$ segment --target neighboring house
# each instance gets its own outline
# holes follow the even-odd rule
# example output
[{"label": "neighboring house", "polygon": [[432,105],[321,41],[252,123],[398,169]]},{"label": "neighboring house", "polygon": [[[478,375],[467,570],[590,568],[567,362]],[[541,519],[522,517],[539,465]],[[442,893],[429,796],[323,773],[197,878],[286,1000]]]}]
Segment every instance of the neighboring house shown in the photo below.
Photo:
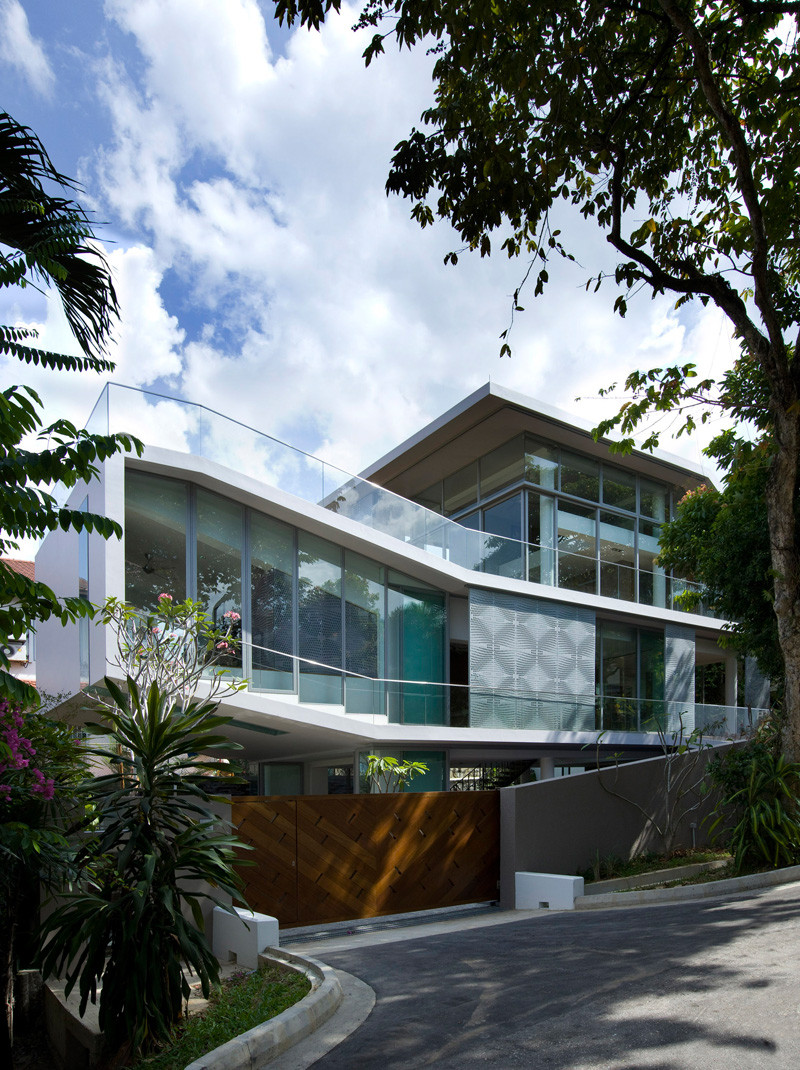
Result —
[{"label": "neighboring house", "polygon": [[[14,677],[32,685],[36,686],[35,635],[30,630],[24,638],[17,639],[7,638],[4,645],[5,651],[10,663],[10,672]],[[14,571],[32,580],[35,579],[35,562],[8,558],[1,558],[3,563]]]},{"label": "neighboring house", "polygon": [[[225,702],[232,728],[265,793],[358,791],[367,753],[393,754],[428,763],[429,772],[414,789],[469,788],[519,777],[565,773],[595,763],[595,747],[631,759],[659,748],[655,725],[698,727],[715,737],[738,731],[768,703],[768,681],[717,644],[724,622],[678,609],[675,596],[687,585],[657,564],[659,530],[685,491],[703,481],[702,472],[667,454],[614,455],[573,418],[494,384],[484,386],[357,477],[202,407],[109,383],[92,415],[91,429],[132,432],[148,442],[143,457],[111,457],[91,485],[75,490],[70,501],[120,521],[126,534],[121,542],[54,531],[37,554],[37,576],[63,595],[85,590],[94,604],[111,595],[151,608],[161,592],[199,599],[217,623],[240,618],[241,642],[229,668],[248,679],[248,688]],[[109,672],[108,634],[49,622],[39,627],[40,683],[49,692],[74,692]]]}]

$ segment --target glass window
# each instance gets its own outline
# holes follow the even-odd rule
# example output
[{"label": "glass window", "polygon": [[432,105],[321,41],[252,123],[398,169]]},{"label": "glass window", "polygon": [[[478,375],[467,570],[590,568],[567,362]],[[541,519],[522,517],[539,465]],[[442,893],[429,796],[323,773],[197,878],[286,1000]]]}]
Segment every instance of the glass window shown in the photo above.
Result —
[{"label": "glass window", "polygon": [[154,609],[160,593],[170,593],[177,602],[186,599],[186,546],[187,486],[181,482],[127,469],[125,475],[125,519],[124,523],[125,563],[125,600],[138,608],[145,610]]},{"label": "glass window", "polygon": [[600,510],[599,518],[600,593],[608,597],[635,600],[635,519]]},{"label": "glass window", "polygon": [[357,677],[348,677],[346,683],[346,710],[353,713],[384,714],[383,685],[372,681],[385,677],[384,664],[384,571],[381,566],[348,550],[345,554],[345,668],[350,672],[373,678],[365,681]]},{"label": "glass window", "polygon": [[342,704],[342,679],[340,671],[343,658],[342,641],[342,553],[340,548],[316,536],[300,531],[298,535],[298,599],[299,657],[322,664],[312,665],[300,661],[300,701]]},{"label": "glass window", "polygon": [[415,501],[419,504],[439,514],[442,514],[442,496],[443,492],[442,481],[439,481],[415,497]]},{"label": "glass window", "polygon": [[502,537],[486,540],[485,570],[493,574],[523,579],[522,510],[522,495],[518,494],[483,510],[483,530],[490,535]]},{"label": "glass window", "polygon": [[598,622],[597,635],[597,678],[600,695],[601,715],[601,728],[608,730],[636,730],[638,726],[637,677],[638,664],[637,649],[637,629],[633,626]]},{"label": "glass window", "polygon": [[439,685],[445,680],[445,644],[446,624],[445,597],[443,593],[390,570],[388,579],[387,668],[389,679],[417,681],[389,686],[389,715],[391,721],[416,724],[444,724],[446,709],[445,689]]},{"label": "glass window", "polygon": [[250,525],[251,541],[251,586],[252,682],[254,687],[270,690],[294,690],[293,662],[291,658],[281,656],[277,651],[293,654],[294,650],[293,600],[294,544],[293,529],[277,520],[253,512]]},{"label": "glass window", "polygon": [[555,584],[555,550],[554,533],[556,509],[555,499],[535,492],[528,492],[528,577],[529,581],[550,585]]},{"label": "glass window", "polygon": [[560,471],[561,481],[561,491],[594,502],[599,501],[599,462],[594,459],[562,450]]},{"label": "glass window", "polygon": [[231,634],[229,653],[217,663],[222,667],[242,671],[241,634],[243,511],[242,506],[199,488],[197,492],[197,597],[216,628],[228,630]]},{"label": "glass window", "polygon": [[639,512],[643,515],[658,521],[666,521],[669,517],[669,504],[670,492],[668,487],[660,482],[646,479],[642,477],[640,481],[640,503]]},{"label": "glass window", "polygon": [[480,530],[481,524],[481,510],[477,510],[474,512],[458,518],[457,522],[462,526],[472,530]]},{"label": "glass window", "polygon": [[481,458],[480,463],[480,498],[485,498],[493,493],[522,480],[525,474],[523,435],[520,435]]},{"label": "glass window", "polygon": [[558,585],[572,590],[595,594],[596,586],[596,510],[568,503],[560,502],[558,506]]},{"label": "glass window", "polygon": [[636,475],[609,465],[603,465],[603,502],[608,505],[634,512],[636,511]]},{"label": "glass window", "polygon": [[667,578],[664,569],[656,563],[659,550],[660,525],[641,519],[638,522],[638,554],[639,602],[663,608],[667,603]]},{"label": "glass window", "polygon": [[557,489],[558,453],[557,448],[541,442],[529,436],[525,436],[525,480],[548,489]]},{"label": "glass window", "polygon": [[476,502],[478,495],[478,471],[477,460],[448,477],[444,481],[444,495],[443,502],[444,514],[448,516]]}]

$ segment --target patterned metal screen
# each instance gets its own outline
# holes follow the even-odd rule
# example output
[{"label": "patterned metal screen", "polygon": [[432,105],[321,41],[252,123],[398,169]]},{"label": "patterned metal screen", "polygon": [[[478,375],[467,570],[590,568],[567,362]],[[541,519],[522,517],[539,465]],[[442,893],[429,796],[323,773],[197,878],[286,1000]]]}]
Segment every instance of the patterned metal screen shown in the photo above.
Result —
[{"label": "patterned metal screen", "polygon": [[595,613],[587,609],[492,591],[472,590],[470,594],[470,638],[469,649],[470,723],[479,727],[550,728],[569,730],[594,728],[595,656]]}]

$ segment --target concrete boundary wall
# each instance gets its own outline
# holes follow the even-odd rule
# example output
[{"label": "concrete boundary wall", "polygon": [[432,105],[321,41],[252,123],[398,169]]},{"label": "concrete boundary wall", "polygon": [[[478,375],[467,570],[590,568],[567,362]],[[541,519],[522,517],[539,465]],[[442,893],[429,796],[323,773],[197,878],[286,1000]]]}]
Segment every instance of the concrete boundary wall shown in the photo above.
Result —
[{"label": "concrete boundary wall", "polygon": [[[600,858],[614,855],[625,859],[649,850],[662,851],[663,845],[659,836],[633,804],[610,793],[604,786],[637,801],[649,812],[663,816],[664,756],[623,764],[616,769],[598,770],[501,789],[501,907],[513,909],[515,873],[521,871],[573,874],[590,866],[599,853]],[[711,798],[705,798],[698,810],[680,825],[674,846],[691,846],[693,837],[699,845],[707,842],[706,827],[701,820],[714,807]],[[711,757],[732,744],[677,759],[699,762],[692,780],[696,780]]]}]

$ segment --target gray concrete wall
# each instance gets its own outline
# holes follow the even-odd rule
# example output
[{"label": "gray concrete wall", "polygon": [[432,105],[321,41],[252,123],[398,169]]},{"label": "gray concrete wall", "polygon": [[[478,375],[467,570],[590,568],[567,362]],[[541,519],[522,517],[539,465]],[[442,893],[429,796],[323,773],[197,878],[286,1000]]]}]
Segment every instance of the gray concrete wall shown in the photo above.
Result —
[{"label": "gray concrete wall", "polygon": [[[611,792],[616,792],[636,801],[649,812],[663,818],[663,791],[665,758],[660,756],[607,769],[501,789],[501,904],[506,908],[513,908],[515,871],[536,871],[571,875],[590,866],[599,852],[601,858],[613,855],[626,859],[650,850],[661,851],[663,847],[660,837],[636,806]],[[689,846],[692,842],[691,822],[697,822],[696,839],[698,843],[708,842],[701,818],[711,810],[711,801],[707,798],[698,810],[681,824],[674,846]],[[723,748],[712,748],[700,753],[694,771],[686,778],[687,784],[697,781],[711,756]],[[678,761],[695,761],[695,755],[687,755]]]}]

